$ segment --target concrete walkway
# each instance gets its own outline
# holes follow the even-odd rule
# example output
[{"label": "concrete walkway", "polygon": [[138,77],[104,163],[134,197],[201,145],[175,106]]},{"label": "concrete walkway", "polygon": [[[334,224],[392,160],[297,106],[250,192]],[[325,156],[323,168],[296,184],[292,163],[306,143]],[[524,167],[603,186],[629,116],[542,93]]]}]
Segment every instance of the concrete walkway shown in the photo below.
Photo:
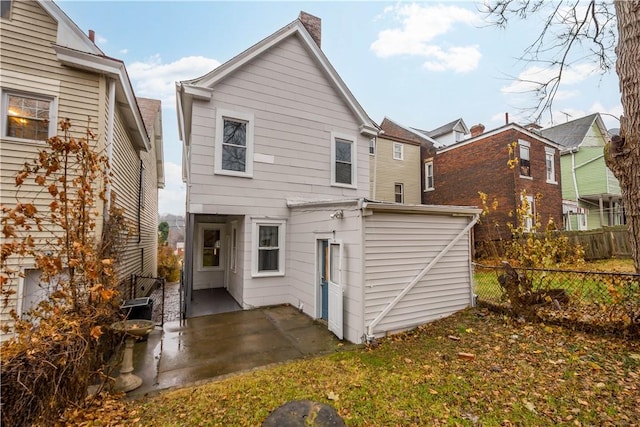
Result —
[{"label": "concrete walkway", "polygon": [[168,322],[152,331],[147,340],[134,345],[134,373],[143,379],[143,386],[128,393],[129,397],[140,397],[161,390],[199,384],[218,377],[276,363],[316,355],[329,353],[355,347],[345,342],[341,343],[327,328],[326,324],[314,320],[291,306],[284,305],[191,318],[183,321],[176,320]]}]

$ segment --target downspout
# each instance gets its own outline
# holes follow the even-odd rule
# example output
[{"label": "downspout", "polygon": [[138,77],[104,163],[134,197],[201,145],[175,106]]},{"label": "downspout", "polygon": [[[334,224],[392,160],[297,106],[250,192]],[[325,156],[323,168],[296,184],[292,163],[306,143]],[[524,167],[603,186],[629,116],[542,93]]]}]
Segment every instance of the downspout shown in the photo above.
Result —
[{"label": "downspout", "polygon": [[109,219],[112,201],[111,196],[111,192],[112,188],[110,176],[112,171],[113,157],[113,147],[114,143],[113,141],[115,117],[115,93],[116,85],[114,79],[108,79],[108,97],[109,95],[108,103],[107,126],[107,152],[108,164],[106,173],[109,178],[106,185],[105,195],[106,199],[106,209],[104,214],[105,220]]},{"label": "downspout", "polygon": [[373,200],[377,200],[376,193],[377,195],[377,152],[378,154],[377,138],[371,138],[374,139],[374,166],[373,187],[373,193],[371,196]]},{"label": "downspout", "polygon": [[401,293],[397,295],[373,321],[368,326],[366,339],[370,342],[374,339],[374,328],[395,306],[400,301],[412,290],[415,286],[440,260],[467,232],[469,232],[479,219],[479,214],[475,214],[467,226],[428,264],[407,286]]}]

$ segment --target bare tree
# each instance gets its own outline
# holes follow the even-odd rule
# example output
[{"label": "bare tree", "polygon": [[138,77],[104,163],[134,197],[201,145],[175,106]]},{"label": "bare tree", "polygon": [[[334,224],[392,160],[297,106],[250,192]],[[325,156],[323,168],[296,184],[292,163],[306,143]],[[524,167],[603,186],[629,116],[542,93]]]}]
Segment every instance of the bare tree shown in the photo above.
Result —
[{"label": "bare tree", "polygon": [[537,38],[525,51],[521,59],[542,63],[556,71],[550,79],[529,82],[534,84],[538,102],[533,112],[537,119],[545,112],[550,112],[553,101],[564,74],[572,65],[587,59],[594,61],[594,68],[607,73],[615,62],[615,69],[619,78],[623,113],[620,119],[620,135],[613,137],[611,142],[605,148],[606,163],[620,183],[624,207],[628,222],[635,271],[640,274],[640,26],[640,0],[591,1],[567,0],[550,1],[546,0],[485,0],[483,10],[495,26],[506,27],[512,19],[529,19],[535,16],[544,18],[543,28]]}]

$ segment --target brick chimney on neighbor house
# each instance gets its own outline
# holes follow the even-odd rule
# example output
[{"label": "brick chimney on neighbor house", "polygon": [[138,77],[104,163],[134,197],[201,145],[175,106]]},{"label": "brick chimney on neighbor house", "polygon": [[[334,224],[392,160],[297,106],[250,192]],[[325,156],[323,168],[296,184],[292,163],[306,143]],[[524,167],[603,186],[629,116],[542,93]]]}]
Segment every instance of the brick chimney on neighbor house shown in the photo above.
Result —
[{"label": "brick chimney on neighbor house", "polygon": [[473,126],[472,126],[470,130],[472,138],[480,135],[484,132],[485,128],[486,127],[482,124],[477,124]]},{"label": "brick chimney on neighbor house", "polygon": [[300,20],[313,39],[320,48],[321,46],[321,19],[305,12],[301,11],[298,19]]}]

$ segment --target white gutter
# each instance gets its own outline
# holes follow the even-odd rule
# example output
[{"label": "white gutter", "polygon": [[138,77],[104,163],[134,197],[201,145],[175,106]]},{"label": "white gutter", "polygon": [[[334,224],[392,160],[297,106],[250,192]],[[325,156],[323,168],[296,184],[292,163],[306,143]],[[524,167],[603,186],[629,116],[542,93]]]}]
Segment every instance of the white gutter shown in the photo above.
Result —
[{"label": "white gutter", "polygon": [[468,233],[471,228],[475,225],[479,218],[479,214],[475,214],[467,226],[431,261],[407,286],[401,293],[397,295],[373,321],[369,325],[367,331],[367,341],[371,341],[374,337],[374,328],[395,306],[398,302],[402,300],[415,286],[440,260],[460,239]]},{"label": "white gutter", "polygon": [[113,163],[113,147],[114,143],[113,138],[114,133],[115,111],[115,96],[116,85],[114,79],[108,78],[108,93],[109,95],[107,121],[107,155],[108,161],[107,174],[108,178],[106,192],[106,208],[105,217],[108,221],[111,207],[111,184],[110,180],[111,170],[111,166]]}]

